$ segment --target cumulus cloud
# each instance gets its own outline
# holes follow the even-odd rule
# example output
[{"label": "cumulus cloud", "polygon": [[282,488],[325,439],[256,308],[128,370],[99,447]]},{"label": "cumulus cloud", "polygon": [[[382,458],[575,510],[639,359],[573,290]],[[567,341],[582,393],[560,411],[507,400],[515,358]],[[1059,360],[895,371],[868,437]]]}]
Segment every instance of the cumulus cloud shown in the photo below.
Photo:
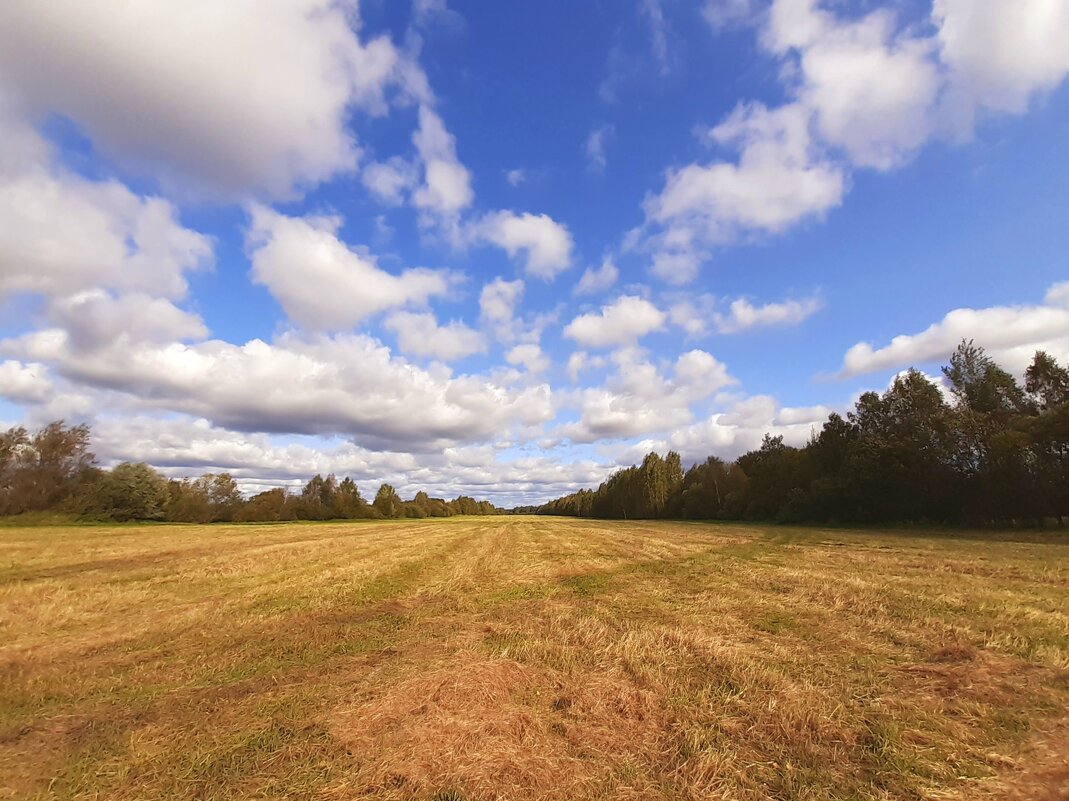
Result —
[{"label": "cumulus cloud", "polygon": [[915,334],[895,336],[886,346],[878,347],[861,341],[846,351],[840,376],[846,377],[937,362],[946,361],[962,339],[970,339],[987,350],[998,363],[1021,374],[1030,362],[1036,350],[1044,350],[1059,359],[1069,358],[1069,306],[1066,302],[1069,293],[1064,283],[1054,285],[1047,294],[1044,304],[1033,306],[998,306],[979,309],[961,308],[952,311],[923,331]]},{"label": "cumulus cloud", "polygon": [[1045,295],[1044,304],[1048,306],[1064,308],[1069,308],[1069,281],[1057,283],[1051,286]]},{"label": "cumulus cloud", "polygon": [[526,180],[526,172],[522,169],[517,168],[515,169],[506,170],[505,176],[507,183],[514,187],[518,186]]},{"label": "cumulus cloud", "polygon": [[615,284],[619,276],[619,270],[610,258],[605,258],[599,268],[587,268],[584,272],[574,291],[576,295],[593,294],[605,291]]},{"label": "cumulus cloud", "polygon": [[524,284],[522,280],[507,281],[499,277],[485,285],[480,294],[480,304],[481,318],[493,324],[509,323],[513,320],[517,306],[524,292]]},{"label": "cumulus cloud", "polygon": [[710,131],[711,138],[722,145],[739,147],[738,163],[720,162],[707,166],[690,165],[669,174],[663,192],[647,200],[647,213],[656,222],[698,225],[701,236],[716,241],[727,241],[739,232],[751,229],[778,232],[808,216],[818,215],[839,204],[844,190],[844,177],[837,168],[815,156],[809,132],[809,112],[804,106],[793,104],[770,110],[761,103],[738,106],[725,121]]},{"label": "cumulus cloud", "polygon": [[789,101],[772,110],[759,103],[741,104],[707,136],[714,145],[737,148],[738,159],[689,164],[667,172],[663,189],[645,200],[646,223],[641,245],[654,254],[651,273],[667,282],[686,283],[697,274],[698,265],[711,257],[712,248],[758,235],[776,234],[828,212],[842,203],[852,170],[866,168],[886,171],[909,162],[931,138],[955,133],[962,138],[971,135],[978,111],[1023,113],[1032,98],[1059,85],[1069,73],[1069,6],[1049,0],[1025,0],[1010,4],[996,0],[934,0],[931,18],[933,35],[918,27],[905,27],[892,10],[880,9],[855,17],[838,16],[832,3],[819,0],[772,0],[768,5],[738,0],[707,0],[703,12],[715,28],[736,21],[757,22],[762,49],[781,61]]},{"label": "cumulus cloud", "polygon": [[336,217],[288,217],[261,206],[251,206],[247,241],[252,267],[253,280],[266,286],[293,321],[310,330],[346,330],[371,315],[389,308],[425,303],[429,297],[445,294],[449,289],[452,276],[443,271],[415,268],[394,275],[379,268],[373,255],[348,247],[336,235],[342,221]]},{"label": "cumulus cloud", "polygon": [[0,352],[23,361],[43,362],[72,382],[122,393],[146,407],[203,417],[220,426],[245,431],[348,436],[370,448],[421,451],[498,438],[516,426],[538,426],[554,416],[552,393],[547,386],[508,388],[478,376],[454,376],[442,365],[425,370],[395,357],[380,343],[367,335],[304,336],[289,331],[270,343],[255,339],[239,345],[211,339],[193,344],[117,343],[104,345],[91,352],[75,352],[64,329],[51,329],[0,342]]},{"label": "cumulus cloud", "polygon": [[479,332],[458,321],[452,321],[445,325],[439,325],[433,313],[396,312],[385,320],[385,327],[396,334],[400,352],[416,356],[431,357],[447,362],[486,351],[485,337]]},{"label": "cumulus cloud", "polygon": [[446,129],[441,117],[427,105],[421,105],[419,111],[419,126],[412,138],[423,164],[425,182],[412,194],[415,206],[436,214],[447,216],[456,214],[471,204],[474,198],[470,173],[457,157],[455,139]]},{"label": "cumulus cloud", "polygon": [[957,120],[966,129],[970,128],[977,107],[1001,112],[1020,113],[1026,110],[1030,100],[1038,94],[1055,88],[1069,73],[1069,6],[1057,0],[1022,0],[1010,4],[994,0],[934,0],[932,18],[937,27],[941,59],[949,70],[953,110],[963,116]]},{"label": "cumulus cloud", "polygon": [[570,378],[573,383],[577,383],[582,372],[589,369],[598,369],[603,367],[607,364],[605,358],[601,356],[592,356],[585,351],[575,351],[570,355],[566,365],[566,369]]},{"label": "cumulus cloud", "polygon": [[934,128],[933,109],[941,84],[933,40],[897,32],[898,22],[891,12],[882,8],[854,21],[845,21],[821,9],[814,0],[778,0],[772,5],[764,37],[765,44],[776,55],[797,54],[800,70],[798,94],[803,105],[812,111],[823,142],[842,149],[855,166],[888,169],[904,162],[928,139]]},{"label": "cumulus cloud", "polygon": [[773,396],[759,395],[738,400],[723,411],[711,414],[706,418],[673,431],[668,437],[640,444],[646,449],[675,450],[680,453],[685,463],[700,461],[711,455],[728,460],[736,458],[743,453],[758,447],[765,435],[782,436],[788,445],[803,446],[813,432],[819,432],[832,409],[824,406],[802,407],[783,407]]},{"label": "cumulus cloud", "polygon": [[718,161],[707,165],[692,164],[668,173],[663,191],[645,200],[646,218],[664,229],[652,239],[656,251],[652,272],[669,283],[687,283],[696,276],[699,264],[707,256],[701,245],[730,242],[749,233],[778,233],[807,218],[819,217],[841,203],[847,181],[841,169],[821,156],[809,133],[811,111],[798,102],[770,110],[760,103],[738,106],[727,119],[708,133],[713,142],[739,149],[738,161]]},{"label": "cumulus cloud", "polygon": [[57,295],[103,286],[119,290],[147,292],[171,298],[181,298],[187,291],[186,273],[211,266],[213,249],[207,236],[181,226],[175,206],[159,197],[140,198],[116,180],[95,181],[73,174],[57,164],[51,148],[29,125],[9,117],[0,108],[0,231],[0,293],[28,292]]},{"label": "cumulus cloud", "polygon": [[418,180],[416,168],[409,162],[399,157],[394,157],[384,162],[373,162],[364,167],[361,173],[361,182],[377,201],[387,206],[400,206],[405,202],[406,196]]},{"label": "cumulus cloud", "polygon": [[[682,250],[663,250],[654,254],[650,269],[650,273],[666,283],[673,285],[683,285],[691,282],[697,277],[704,255],[690,248],[692,238],[688,236]],[[672,247],[670,243],[666,242],[667,246]]]},{"label": "cumulus cloud", "polygon": [[66,331],[70,347],[76,351],[89,351],[107,345],[113,346],[117,343],[162,343],[200,339],[208,335],[207,327],[199,316],[179,308],[168,300],[137,293],[115,296],[103,290],[97,289],[78,293],[54,300],[47,307],[48,318]]},{"label": "cumulus cloud", "polygon": [[548,369],[551,363],[549,359],[538,344],[532,343],[525,343],[514,346],[506,354],[506,361],[510,364],[516,366],[522,366],[529,372],[533,374],[541,373]]},{"label": "cumulus cloud", "polygon": [[724,365],[705,351],[693,350],[680,355],[670,370],[663,370],[646,360],[635,349],[623,349],[612,355],[616,370],[601,387],[583,389],[576,393],[572,402],[579,410],[579,421],[561,427],[558,433],[577,443],[588,443],[606,439],[618,439],[666,431],[691,421],[693,404],[736,382]]},{"label": "cumulus cloud", "polygon": [[113,4],[79,0],[63,3],[5,3],[0,11],[0,84],[38,117],[55,111],[77,122],[98,149],[123,166],[157,177],[170,187],[238,198],[252,194],[283,198],[355,166],[360,150],[346,126],[347,113],[354,106],[375,114],[385,111],[384,91],[399,79],[400,54],[384,36],[361,43],[354,7],[329,0],[304,0],[267,4],[252,0],[218,3],[213,0],[190,0],[179,5],[144,2]]},{"label": "cumulus cloud", "polygon": [[528,213],[517,214],[510,211],[498,211],[485,216],[472,228],[475,237],[501,247],[512,257],[523,252],[525,271],[528,275],[550,281],[571,265],[573,241],[570,233],[566,227],[544,214],[537,215]]},{"label": "cumulus cloud", "polygon": [[697,298],[679,300],[669,307],[668,316],[671,323],[680,328],[690,337],[698,337],[704,335],[708,332],[708,322],[714,313],[712,310],[715,306],[715,297],[704,295]]},{"label": "cumulus cloud", "polygon": [[821,298],[813,297],[807,299],[776,302],[755,306],[745,299],[737,299],[730,303],[728,314],[715,314],[714,324],[718,333],[731,334],[759,328],[779,326],[796,325],[807,319],[823,307]]},{"label": "cumulus cloud", "polygon": [[563,331],[564,335],[585,347],[602,348],[632,344],[645,335],[663,328],[667,316],[649,301],[637,296],[624,295],[620,297],[597,312],[580,315],[573,319]]},{"label": "cumulus cloud", "polygon": [[38,363],[25,364],[16,360],[0,360],[0,397],[16,403],[43,403],[53,396],[54,388],[47,374],[47,367]]}]

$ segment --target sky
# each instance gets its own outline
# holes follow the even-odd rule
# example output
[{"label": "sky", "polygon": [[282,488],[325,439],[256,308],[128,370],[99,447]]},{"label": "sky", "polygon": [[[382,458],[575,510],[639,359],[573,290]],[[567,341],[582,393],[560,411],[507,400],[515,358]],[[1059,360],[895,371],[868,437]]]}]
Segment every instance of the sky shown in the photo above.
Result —
[{"label": "sky", "polygon": [[961,339],[973,339],[1017,375],[1038,348],[1069,361],[1069,3],[1056,0],[549,0],[531,4],[420,0],[187,0],[181,3],[12,0],[0,5],[0,426],[88,422],[99,462],[145,461],[172,477],[229,471],[249,493],[277,484],[298,487],[314,473],[352,476],[367,497],[385,480],[406,496],[471,494],[507,506],[537,502],[592,485],[651,450],[679,450],[686,465],[714,454],[728,460],[758,445],[766,432],[802,445],[828,417],[911,366],[934,376]]}]

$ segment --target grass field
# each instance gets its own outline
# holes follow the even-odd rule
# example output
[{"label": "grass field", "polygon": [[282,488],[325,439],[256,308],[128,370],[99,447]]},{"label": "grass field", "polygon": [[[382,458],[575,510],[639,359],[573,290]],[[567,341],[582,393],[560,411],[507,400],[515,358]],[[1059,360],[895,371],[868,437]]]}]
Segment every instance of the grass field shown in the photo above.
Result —
[{"label": "grass field", "polygon": [[0,797],[25,799],[468,799],[1069,799],[1069,540],[1050,537],[1031,542],[970,536],[502,517],[342,524],[33,528],[0,528]]}]

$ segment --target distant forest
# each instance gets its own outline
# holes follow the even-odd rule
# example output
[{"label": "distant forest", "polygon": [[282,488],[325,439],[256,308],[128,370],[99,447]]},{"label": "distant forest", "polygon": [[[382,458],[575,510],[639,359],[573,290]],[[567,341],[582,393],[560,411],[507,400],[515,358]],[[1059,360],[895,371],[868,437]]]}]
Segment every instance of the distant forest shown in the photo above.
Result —
[{"label": "distant forest", "polygon": [[1037,352],[1025,375],[1024,386],[972,342],[962,342],[943,371],[952,396],[949,401],[939,387],[916,369],[898,376],[886,393],[865,392],[845,418],[834,412],[803,448],[785,445],[782,438],[766,435],[761,446],[728,463],[713,456],[683,472],[679,453],[649,454],[640,465],[619,470],[595,490],[583,490],[540,506],[515,510],[550,515],[629,519],[656,518],[776,521],[784,523],[940,523],[982,525],[1040,525],[1056,520],[1060,526],[1069,512],[1069,372],[1044,352]]},{"label": "distant forest", "polygon": [[305,520],[420,518],[504,513],[490,503],[463,496],[447,501],[419,491],[412,500],[402,500],[390,484],[381,484],[372,502],[365,501],[351,477],[338,481],[334,475],[312,477],[298,495],[281,488],[271,489],[245,499],[233,477],[227,473],[206,475],[195,479],[169,480],[145,463],[122,463],[110,470],[99,469],[90,450],[90,428],[85,425],[67,426],[58,420],[32,434],[20,426],[0,433],[0,515],[17,515],[35,512],[52,512],[99,521],[164,521],[197,523]]}]

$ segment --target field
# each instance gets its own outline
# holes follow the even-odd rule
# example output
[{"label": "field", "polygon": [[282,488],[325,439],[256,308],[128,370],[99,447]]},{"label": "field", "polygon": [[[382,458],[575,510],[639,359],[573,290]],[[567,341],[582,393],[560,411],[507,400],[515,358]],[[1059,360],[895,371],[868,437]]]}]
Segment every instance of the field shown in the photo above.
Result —
[{"label": "field", "polygon": [[1069,791],[1069,540],[1055,535],[986,536],[498,517],[332,524],[0,528],[0,799],[467,799],[1065,799]]}]

